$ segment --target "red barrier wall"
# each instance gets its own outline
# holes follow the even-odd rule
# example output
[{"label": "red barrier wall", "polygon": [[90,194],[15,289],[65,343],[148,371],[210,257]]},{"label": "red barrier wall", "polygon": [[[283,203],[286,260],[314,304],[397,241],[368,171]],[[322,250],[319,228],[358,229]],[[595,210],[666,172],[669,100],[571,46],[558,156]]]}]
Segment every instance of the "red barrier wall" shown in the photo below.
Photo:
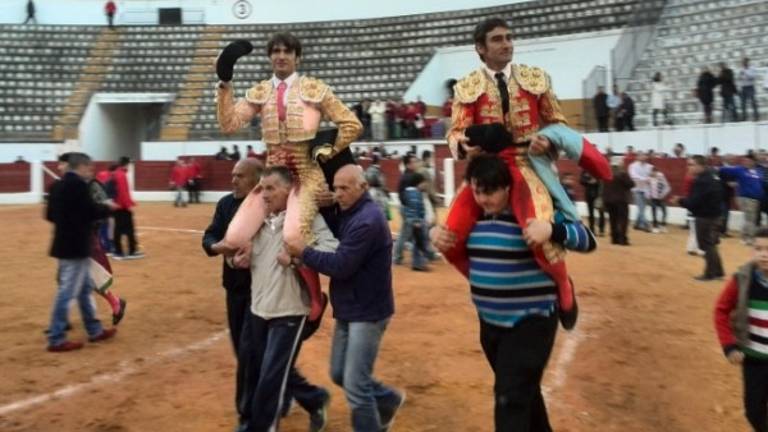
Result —
[{"label": "red barrier wall", "polygon": [[31,166],[27,163],[6,163],[4,164],[0,164],[0,193],[22,193],[31,191],[30,184],[30,172]]}]

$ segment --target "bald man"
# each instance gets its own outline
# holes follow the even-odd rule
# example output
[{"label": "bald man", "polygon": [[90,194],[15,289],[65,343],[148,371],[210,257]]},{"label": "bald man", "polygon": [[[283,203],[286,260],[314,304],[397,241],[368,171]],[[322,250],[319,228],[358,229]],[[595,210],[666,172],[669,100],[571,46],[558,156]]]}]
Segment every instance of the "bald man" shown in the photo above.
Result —
[{"label": "bald man", "polygon": [[383,213],[367,191],[367,184],[360,166],[350,164],[343,167],[335,174],[333,183],[337,208],[335,212],[325,212],[326,220],[339,241],[336,252],[323,252],[306,246],[301,238],[291,240],[285,247],[292,256],[301,258],[306,266],[330,277],[330,298],[336,323],[333,337],[331,357],[331,379],[344,389],[352,414],[352,428],[355,432],[390,431],[395,416],[405,399],[405,394],[383,385],[373,377],[373,369],[382,337],[394,310],[391,267],[392,253],[392,241],[390,229]]},{"label": "bald man", "polygon": [[[226,305],[230,335],[236,357],[239,350],[239,343],[244,320],[250,309],[251,293],[251,279],[250,268],[236,268],[232,263],[232,257],[236,251],[225,248],[221,242],[232,219],[246,196],[259,182],[264,165],[256,159],[244,159],[237,162],[232,171],[232,193],[221,198],[217,204],[213,220],[206,230],[202,239],[202,246],[208,256],[224,255],[224,259],[222,275],[222,284],[226,292]],[[243,405],[243,396],[244,370],[238,363],[236,381],[236,406],[238,414],[241,419],[245,408]]]}]

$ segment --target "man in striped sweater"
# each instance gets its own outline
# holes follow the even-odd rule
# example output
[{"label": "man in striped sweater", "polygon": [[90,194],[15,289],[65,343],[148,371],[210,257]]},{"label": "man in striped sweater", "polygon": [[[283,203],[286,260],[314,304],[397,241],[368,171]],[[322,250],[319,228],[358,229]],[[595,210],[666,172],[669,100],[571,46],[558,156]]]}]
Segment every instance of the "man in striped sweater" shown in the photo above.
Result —
[{"label": "man in striped sweater", "polygon": [[[469,264],[469,280],[473,299],[480,321],[480,336],[482,348],[495,375],[495,431],[551,431],[544,401],[541,393],[540,382],[554,343],[557,326],[557,288],[553,279],[543,270],[535,259],[532,248],[547,241],[557,242],[570,249],[589,251],[596,247],[594,236],[580,223],[562,222],[560,217],[553,223],[541,220],[516,221],[511,208],[510,193],[512,181],[506,162],[494,155],[479,155],[472,159],[466,169],[466,180],[478,205],[483,209],[484,215],[478,219],[467,240]],[[436,247],[442,251],[455,247],[456,235],[444,227],[437,227],[433,237]]]},{"label": "man in striped sweater", "polygon": [[743,370],[745,415],[755,432],[768,432],[768,249],[768,229],[762,228],[755,232],[753,260],[740,268],[727,283],[718,300],[715,311],[715,326],[721,346],[729,362],[734,365],[742,365]]}]

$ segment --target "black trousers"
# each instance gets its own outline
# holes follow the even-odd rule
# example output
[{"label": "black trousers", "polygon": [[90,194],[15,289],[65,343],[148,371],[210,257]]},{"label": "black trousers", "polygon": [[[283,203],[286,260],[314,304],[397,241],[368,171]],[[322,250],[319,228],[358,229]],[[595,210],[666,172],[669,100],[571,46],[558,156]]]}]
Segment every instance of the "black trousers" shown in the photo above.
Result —
[{"label": "black trousers", "polygon": [[226,302],[227,316],[231,340],[237,362],[236,370],[235,397],[235,404],[238,415],[241,421],[244,417],[245,402],[244,401],[244,389],[245,369],[243,363],[239,361],[240,340],[245,318],[250,311],[251,295],[250,286],[233,286],[231,287],[226,287]]},{"label": "black trousers", "polygon": [[[665,202],[661,199],[651,199],[651,205],[653,226],[656,229],[659,225],[666,226],[667,214],[667,210]],[[657,208],[661,213],[661,219],[657,218]]]},{"label": "black trousers", "polygon": [[627,232],[629,221],[628,219],[629,215],[629,205],[625,203],[606,203],[605,206],[609,216],[612,243],[619,244],[628,243]]},{"label": "black trousers", "polygon": [[319,409],[327,396],[325,390],[310,384],[300,376],[294,367],[295,360],[298,356],[301,344],[301,333],[307,316],[294,316],[275,318],[267,320],[248,312],[245,320],[240,341],[239,361],[245,367],[243,406],[244,418],[241,418],[241,431],[246,432],[267,432],[279,422],[283,402],[289,386],[293,386],[290,390],[293,397],[305,409],[312,411]]},{"label": "black trousers", "polygon": [[126,235],[128,238],[129,249],[128,250],[131,255],[135,253],[137,249],[137,244],[134,229],[133,213],[129,210],[116,210],[114,213],[115,224],[113,236],[115,251],[118,255],[123,255],[122,236]]},{"label": "black trousers", "polygon": [[720,217],[709,218],[697,217],[695,219],[696,236],[699,248],[705,252],[705,268],[703,276],[712,278],[724,276],[724,272],[717,246],[719,242],[720,228]]},{"label": "black trousers", "polygon": [[609,120],[609,116],[607,115],[603,115],[605,116],[597,116],[596,119],[597,117],[598,128],[599,132],[607,132],[609,131],[608,126]]},{"label": "black trousers", "polygon": [[480,339],[483,350],[495,376],[494,390],[495,400],[494,418],[496,432],[552,432],[540,386],[542,376],[553,348],[558,322],[557,317],[555,313],[549,317],[528,317],[512,328],[503,328],[480,321]]},{"label": "black trousers", "polygon": [[594,234],[595,230],[595,216],[594,214],[596,210],[598,214],[598,223],[600,235],[604,233],[605,223],[605,212],[603,208],[598,208],[594,206],[598,197],[587,197],[586,201],[588,208],[588,221],[590,229]]},{"label": "black trousers", "polygon": [[768,362],[752,359],[748,357],[744,359],[743,368],[743,379],[744,393],[743,397],[746,417],[755,432],[768,432]]}]

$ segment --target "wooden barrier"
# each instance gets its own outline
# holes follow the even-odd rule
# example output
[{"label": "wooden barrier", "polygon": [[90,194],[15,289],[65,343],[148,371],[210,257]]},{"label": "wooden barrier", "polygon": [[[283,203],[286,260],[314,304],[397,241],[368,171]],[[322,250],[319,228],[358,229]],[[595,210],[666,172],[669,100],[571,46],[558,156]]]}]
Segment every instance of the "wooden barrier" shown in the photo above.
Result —
[{"label": "wooden barrier", "polygon": [[29,163],[19,162],[17,163],[8,163],[0,164],[0,193],[22,193],[31,191],[30,181],[31,167]]}]

